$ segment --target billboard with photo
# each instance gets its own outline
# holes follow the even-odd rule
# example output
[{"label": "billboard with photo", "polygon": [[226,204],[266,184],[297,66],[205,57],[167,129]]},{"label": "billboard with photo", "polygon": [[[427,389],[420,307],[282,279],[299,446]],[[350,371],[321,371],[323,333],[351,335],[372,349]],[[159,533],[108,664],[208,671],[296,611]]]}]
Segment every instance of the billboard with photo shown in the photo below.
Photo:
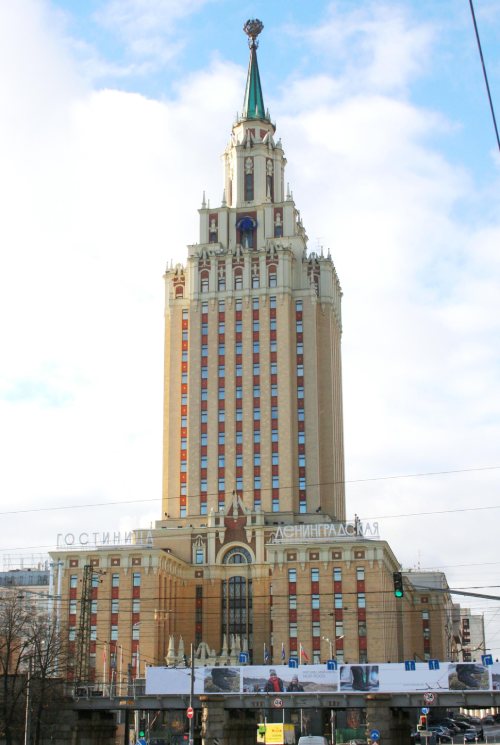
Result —
[{"label": "billboard with photo", "polygon": [[[195,667],[194,694],[281,694],[385,692],[391,693],[429,691],[487,691],[500,690],[500,663],[486,666],[479,663],[453,663],[445,662],[429,664],[412,662],[408,665],[403,663],[363,664],[340,664],[337,669],[329,670],[326,665],[304,665],[294,668],[285,665],[237,666],[217,666]],[[146,695],[186,694],[190,692],[191,672],[190,668],[146,667]]]}]

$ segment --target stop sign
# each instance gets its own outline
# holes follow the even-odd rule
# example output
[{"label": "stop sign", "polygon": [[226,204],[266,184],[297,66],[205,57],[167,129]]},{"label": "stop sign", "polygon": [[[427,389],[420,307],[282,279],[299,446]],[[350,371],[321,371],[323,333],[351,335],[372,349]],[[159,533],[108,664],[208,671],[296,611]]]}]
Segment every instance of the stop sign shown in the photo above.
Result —
[{"label": "stop sign", "polygon": [[187,708],[187,717],[190,719],[192,719],[194,715],[194,711],[192,707],[191,706]]}]

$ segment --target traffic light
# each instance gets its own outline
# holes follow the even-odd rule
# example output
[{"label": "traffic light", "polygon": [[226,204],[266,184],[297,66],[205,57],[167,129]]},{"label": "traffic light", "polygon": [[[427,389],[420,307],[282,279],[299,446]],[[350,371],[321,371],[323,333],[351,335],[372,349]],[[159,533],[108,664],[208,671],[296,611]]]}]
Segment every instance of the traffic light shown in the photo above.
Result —
[{"label": "traffic light", "polygon": [[423,731],[427,730],[427,715],[420,715],[419,719],[419,723],[417,725],[417,731]]},{"label": "traffic light", "polygon": [[396,598],[402,598],[404,594],[403,578],[401,572],[394,572],[393,574],[394,594]]},{"label": "traffic light", "polygon": [[139,721],[139,726],[138,737],[141,738],[145,738],[146,734],[146,718],[140,718]]}]

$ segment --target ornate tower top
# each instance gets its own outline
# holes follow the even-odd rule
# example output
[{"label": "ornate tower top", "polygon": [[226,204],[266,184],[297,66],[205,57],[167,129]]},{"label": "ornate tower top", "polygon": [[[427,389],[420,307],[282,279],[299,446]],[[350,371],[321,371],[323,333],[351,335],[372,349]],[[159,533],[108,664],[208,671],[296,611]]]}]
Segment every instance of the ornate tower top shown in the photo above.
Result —
[{"label": "ornate tower top", "polygon": [[249,47],[257,47],[258,45],[257,37],[262,31],[264,27],[263,23],[258,19],[249,19],[245,24],[243,28],[244,32],[248,35],[249,39]]},{"label": "ornate tower top", "polygon": [[265,110],[258,66],[256,50],[258,46],[257,38],[265,26],[259,19],[249,19],[242,28],[249,38],[250,56],[246,87],[243,108],[243,119],[254,119],[269,120]]}]

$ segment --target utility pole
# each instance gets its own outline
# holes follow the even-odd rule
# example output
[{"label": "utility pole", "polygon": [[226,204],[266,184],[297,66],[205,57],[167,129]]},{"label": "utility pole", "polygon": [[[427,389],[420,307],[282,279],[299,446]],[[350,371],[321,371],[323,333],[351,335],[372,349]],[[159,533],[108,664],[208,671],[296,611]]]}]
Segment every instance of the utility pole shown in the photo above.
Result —
[{"label": "utility pole", "polygon": [[76,684],[85,684],[89,682],[90,641],[91,631],[91,612],[93,568],[89,565],[85,565],[83,573],[81,598],[80,601],[80,613],[77,652],[76,675]]},{"label": "utility pole", "polygon": [[[194,646],[191,642],[190,653],[190,666],[191,670],[190,691],[189,706],[191,710],[193,707],[194,690],[195,672],[195,653]],[[192,716],[189,719],[189,745],[194,745],[194,711]]]}]

